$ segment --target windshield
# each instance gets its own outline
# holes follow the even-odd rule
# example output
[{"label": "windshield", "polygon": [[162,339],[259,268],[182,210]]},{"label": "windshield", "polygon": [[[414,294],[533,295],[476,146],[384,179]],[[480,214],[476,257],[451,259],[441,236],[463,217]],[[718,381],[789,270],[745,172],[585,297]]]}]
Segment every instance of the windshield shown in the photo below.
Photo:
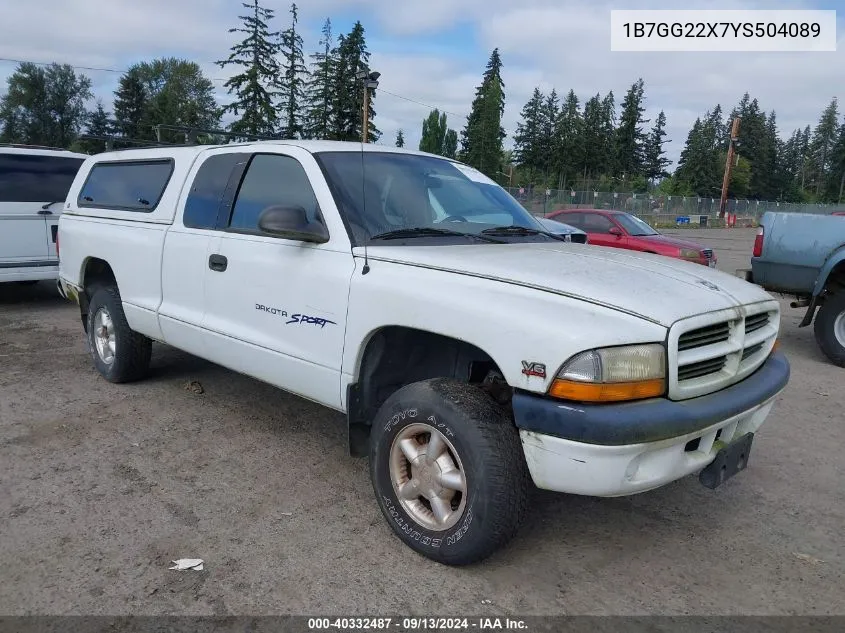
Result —
[{"label": "windshield", "polygon": [[[479,235],[486,230],[502,227],[518,227],[539,231],[545,230],[528,212],[501,187],[475,169],[446,160],[432,157],[390,152],[325,152],[316,155],[325,173],[339,209],[351,231],[354,243],[363,244],[400,231],[402,236],[410,234],[434,240],[454,240],[462,235]],[[510,239],[548,241],[550,237],[516,230],[509,234]],[[474,240],[479,244],[496,240]]]},{"label": "windshield", "polygon": [[615,215],[615,220],[620,224],[621,224],[628,234],[632,236],[639,236],[658,235],[659,233],[642,220],[634,216],[627,214],[620,213]]}]

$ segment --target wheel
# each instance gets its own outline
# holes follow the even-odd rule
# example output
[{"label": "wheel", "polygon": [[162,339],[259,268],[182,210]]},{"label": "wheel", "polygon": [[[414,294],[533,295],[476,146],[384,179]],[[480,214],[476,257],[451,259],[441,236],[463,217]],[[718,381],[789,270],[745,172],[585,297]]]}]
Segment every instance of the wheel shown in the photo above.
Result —
[{"label": "wheel", "polygon": [[507,414],[480,388],[450,379],[438,378],[405,386],[389,397],[375,416],[371,433],[370,474],[379,507],[396,535],[415,551],[433,560],[450,565],[467,565],[482,560],[507,543],[515,534],[527,507],[529,478],[518,432]]},{"label": "wheel", "polygon": [[150,339],[132,330],[127,323],[118,290],[114,287],[101,287],[95,290],[89,304],[87,319],[87,330],[89,346],[95,366],[101,375],[111,382],[118,383],[133,381],[141,378],[146,374],[150,360],[152,343]]},{"label": "wheel", "polygon": [[814,323],[814,332],[817,343],[826,356],[835,364],[841,367],[845,367],[845,292],[840,291],[825,298],[820,308]]}]

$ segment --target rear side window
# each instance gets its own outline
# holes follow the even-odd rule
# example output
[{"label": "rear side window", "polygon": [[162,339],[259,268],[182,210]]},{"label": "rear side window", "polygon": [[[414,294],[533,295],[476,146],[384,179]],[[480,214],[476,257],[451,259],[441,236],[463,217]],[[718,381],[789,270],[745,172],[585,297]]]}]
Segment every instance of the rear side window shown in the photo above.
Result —
[{"label": "rear side window", "polygon": [[84,159],[36,155],[0,153],[0,202],[63,202]]},{"label": "rear side window", "polygon": [[610,229],[615,225],[605,216],[597,214],[586,214],[584,222],[583,230],[594,233],[609,233]]},{"label": "rear side window", "polygon": [[156,208],[162,196],[173,170],[173,162],[170,158],[161,160],[108,162],[95,163],[81,190],[78,201],[79,207],[93,207],[125,210],[139,212],[151,212]]},{"label": "rear side window", "polygon": [[583,214],[579,213],[565,213],[556,216],[552,219],[564,223],[579,229],[584,230],[584,225]]},{"label": "rear side window", "polygon": [[194,179],[187,199],[183,217],[183,225],[190,228],[215,229],[221,209],[227,212],[223,218],[223,224],[228,220],[228,211],[231,207],[234,191],[237,186],[238,174],[242,174],[243,168],[249,158],[249,154],[237,153],[227,153],[212,156],[203,162]]}]

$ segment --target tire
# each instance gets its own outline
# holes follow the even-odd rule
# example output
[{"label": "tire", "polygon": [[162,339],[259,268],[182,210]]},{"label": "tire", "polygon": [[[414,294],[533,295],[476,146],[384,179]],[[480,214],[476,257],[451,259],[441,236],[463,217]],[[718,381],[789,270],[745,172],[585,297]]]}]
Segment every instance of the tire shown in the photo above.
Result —
[{"label": "tire", "polygon": [[115,286],[95,288],[89,304],[87,318],[87,327],[88,343],[95,367],[106,380],[115,383],[122,383],[137,380],[145,376],[150,363],[152,343],[150,339],[132,330],[126,320],[119,292]]},{"label": "tire", "polygon": [[814,332],[817,343],[825,355],[835,364],[841,367],[845,367],[845,291],[840,291],[825,298],[816,317],[814,325]]},{"label": "tire", "polygon": [[[389,397],[375,416],[371,433],[370,474],[378,504],[392,530],[409,547],[428,558],[449,565],[466,565],[481,561],[506,544],[515,534],[526,511],[528,501],[529,477],[518,432],[506,412],[478,387],[450,379],[439,378],[407,385]],[[436,436],[435,444],[444,448],[433,465],[427,463],[425,453]],[[440,517],[424,493],[441,498],[436,504]],[[400,499],[399,489],[407,490],[408,500]],[[412,467],[405,449],[416,456]],[[464,493],[456,482],[463,473]]]}]

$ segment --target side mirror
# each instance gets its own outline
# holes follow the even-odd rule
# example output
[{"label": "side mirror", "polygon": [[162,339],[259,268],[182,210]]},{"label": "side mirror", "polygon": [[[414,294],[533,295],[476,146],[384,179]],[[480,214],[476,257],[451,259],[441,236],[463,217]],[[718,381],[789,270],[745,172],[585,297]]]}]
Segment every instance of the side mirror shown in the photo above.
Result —
[{"label": "side mirror", "polygon": [[616,236],[617,237],[622,237],[623,234],[621,230],[617,227],[612,227],[609,229],[609,233]]},{"label": "side mirror", "polygon": [[322,223],[309,221],[305,209],[299,206],[284,207],[280,206],[271,206],[261,212],[258,219],[258,228],[263,232],[276,236],[288,239],[314,243],[324,243],[328,241],[329,237],[327,229]]}]

